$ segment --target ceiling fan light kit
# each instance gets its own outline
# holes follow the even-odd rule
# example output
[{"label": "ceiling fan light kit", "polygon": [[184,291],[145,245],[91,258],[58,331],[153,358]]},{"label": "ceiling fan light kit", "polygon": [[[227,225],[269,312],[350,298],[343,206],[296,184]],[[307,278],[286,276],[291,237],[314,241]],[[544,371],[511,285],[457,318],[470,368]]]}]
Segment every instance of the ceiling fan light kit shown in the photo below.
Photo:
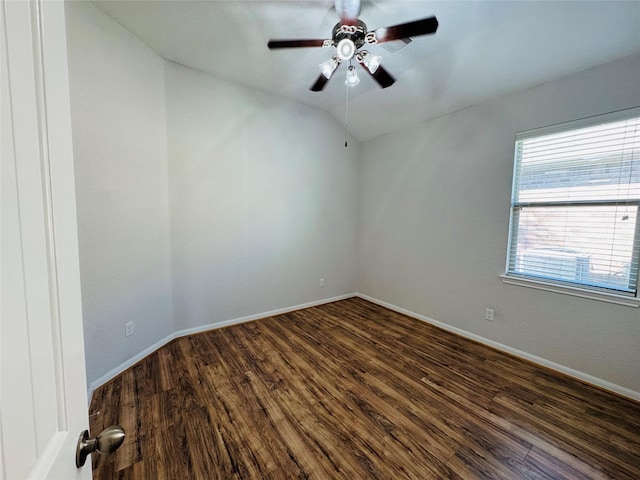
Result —
[{"label": "ceiling fan light kit", "polygon": [[340,21],[333,27],[331,39],[269,40],[268,48],[273,49],[311,47],[336,48],[336,53],[328,60],[319,65],[321,72],[320,76],[312,86],[311,91],[321,91],[326,85],[331,77],[342,61],[350,60],[345,85],[354,86],[360,82],[355,67],[350,63],[354,57],[382,88],[386,88],[392,85],[396,80],[381,66],[381,57],[359,49],[366,44],[373,45],[423,35],[434,34],[438,27],[438,22],[435,16],[393,26],[379,28],[373,31],[368,31],[365,23],[357,18],[360,11],[360,0],[335,0],[335,7],[340,16]]}]

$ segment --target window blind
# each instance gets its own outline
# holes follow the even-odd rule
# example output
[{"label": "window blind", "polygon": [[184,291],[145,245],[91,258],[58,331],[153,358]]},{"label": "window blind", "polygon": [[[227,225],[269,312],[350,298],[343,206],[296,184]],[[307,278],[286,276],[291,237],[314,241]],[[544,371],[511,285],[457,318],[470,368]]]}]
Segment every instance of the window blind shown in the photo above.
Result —
[{"label": "window blind", "polygon": [[640,232],[638,218],[640,203],[640,108],[518,134],[516,138],[509,245],[507,259],[507,275],[530,277],[589,289],[606,290],[633,296],[637,295]]}]

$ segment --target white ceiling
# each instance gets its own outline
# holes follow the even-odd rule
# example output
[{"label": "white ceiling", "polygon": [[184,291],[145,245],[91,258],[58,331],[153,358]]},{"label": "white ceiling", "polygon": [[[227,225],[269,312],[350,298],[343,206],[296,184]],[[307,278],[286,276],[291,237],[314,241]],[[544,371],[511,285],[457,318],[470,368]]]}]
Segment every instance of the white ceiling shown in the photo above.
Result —
[{"label": "white ceiling", "polygon": [[[360,68],[360,85],[349,89],[349,129],[359,140],[365,140],[478,103],[488,98],[523,89],[629,55],[640,52],[640,1],[406,1],[372,0],[363,3],[360,17],[370,30],[435,15],[441,24],[436,35],[417,37],[406,47],[392,54],[379,45],[366,48],[383,56],[383,65],[397,80],[393,86],[383,90]],[[323,92],[312,92],[308,89],[319,75],[318,64],[331,56],[332,50],[321,48],[270,50],[266,47],[268,39],[331,38],[331,28],[338,20],[332,0],[266,1],[95,1],[97,5],[166,59],[246,85],[270,92],[328,111],[344,123],[345,103],[344,67],[338,70]]]}]

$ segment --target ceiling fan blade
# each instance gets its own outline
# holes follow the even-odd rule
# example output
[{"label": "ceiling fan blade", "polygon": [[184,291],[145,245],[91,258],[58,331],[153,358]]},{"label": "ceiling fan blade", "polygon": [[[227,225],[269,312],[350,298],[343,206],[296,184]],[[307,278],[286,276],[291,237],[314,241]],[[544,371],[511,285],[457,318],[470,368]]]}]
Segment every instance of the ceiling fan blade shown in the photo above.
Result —
[{"label": "ceiling fan blade", "polygon": [[386,88],[394,84],[396,80],[380,65],[373,74],[369,70],[366,66],[361,63],[360,65],[374,78],[381,88]]},{"label": "ceiling fan blade", "polygon": [[346,25],[356,25],[361,9],[361,0],[335,0],[335,5],[336,11],[340,17],[341,24]]},{"label": "ceiling fan blade", "polygon": [[291,40],[286,39],[282,40],[269,40],[268,45],[269,49],[291,48],[314,47],[322,47],[325,41],[326,40],[320,39],[303,39]]},{"label": "ceiling fan blade", "polygon": [[424,19],[388,27],[380,28],[374,31],[378,43],[390,41],[417,36],[436,33],[438,26],[438,22],[435,16]]},{"label": "ceiling fan blade", "polygon": [[310,88],[311,91],[317,92],[322,91],[328,82],[329,80],[323,75],[325,74],[320,74],[320,75],[316,81]]}]

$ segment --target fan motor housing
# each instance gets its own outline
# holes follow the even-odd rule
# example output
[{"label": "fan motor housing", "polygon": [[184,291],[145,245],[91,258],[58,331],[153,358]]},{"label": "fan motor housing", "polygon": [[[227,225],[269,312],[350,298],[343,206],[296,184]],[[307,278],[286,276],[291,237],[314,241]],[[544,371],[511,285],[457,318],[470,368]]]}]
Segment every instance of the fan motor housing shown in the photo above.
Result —
[{"label": "fan motor housing", "polygon": [[342,40],[346,38],[352,40],[357,50],[365,43],[365,39],[367,32],[367,27],[365,23],[360,20],[357,20],[356,25],[344,25],[339,22],[333,27],[332,38],[335,46]]}]

